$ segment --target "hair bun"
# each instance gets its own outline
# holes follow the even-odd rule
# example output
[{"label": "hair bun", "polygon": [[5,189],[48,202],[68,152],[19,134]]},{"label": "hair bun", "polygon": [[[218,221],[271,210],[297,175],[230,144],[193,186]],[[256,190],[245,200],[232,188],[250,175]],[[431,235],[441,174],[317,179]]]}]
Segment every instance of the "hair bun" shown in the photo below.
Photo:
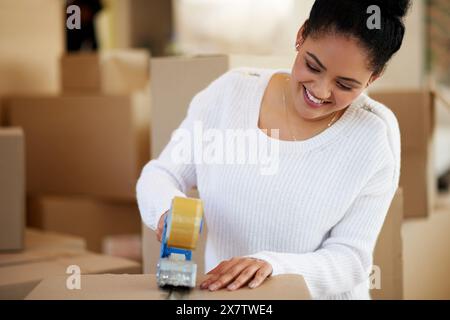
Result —
[{"label": "hair bun", "polygon": [[411,1],[409,0],[380,0],[378,1],[374,1],[373,0],[374,4],[379,1],[381,10],[388,14],[390,16],[391,16],[399,18],[403,18],[407,13],[411,5]]}]

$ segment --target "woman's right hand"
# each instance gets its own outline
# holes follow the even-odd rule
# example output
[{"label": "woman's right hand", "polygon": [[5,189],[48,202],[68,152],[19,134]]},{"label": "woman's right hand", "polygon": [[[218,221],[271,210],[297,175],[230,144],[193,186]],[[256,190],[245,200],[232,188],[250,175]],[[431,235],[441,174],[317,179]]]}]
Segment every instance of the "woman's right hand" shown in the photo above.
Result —
[{"label": "woman's right hand", "polygon": [[167,211],[160,217],[156,231],[156,236],[158,241],[161,242],[162,238],[162,233],[163,233],[165,217],[166,217],[169,211]]}]

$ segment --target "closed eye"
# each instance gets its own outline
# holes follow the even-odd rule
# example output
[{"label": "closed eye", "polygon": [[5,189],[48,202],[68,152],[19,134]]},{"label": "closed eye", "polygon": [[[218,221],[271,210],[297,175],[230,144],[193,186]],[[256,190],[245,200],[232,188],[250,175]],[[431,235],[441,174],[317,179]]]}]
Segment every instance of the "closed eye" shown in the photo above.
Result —
[{"label": "closed eye", "polygon": [[315,73],[319,73],[321,71],[313,67],[307,62],[305,62],[306,65],[309,70]]},{"label": "closed eye", "polygon": [[338,86],[342,89],[346,91],[350,91],[354,88],[346,86],[343,84],[339,82],[337,82]]}]

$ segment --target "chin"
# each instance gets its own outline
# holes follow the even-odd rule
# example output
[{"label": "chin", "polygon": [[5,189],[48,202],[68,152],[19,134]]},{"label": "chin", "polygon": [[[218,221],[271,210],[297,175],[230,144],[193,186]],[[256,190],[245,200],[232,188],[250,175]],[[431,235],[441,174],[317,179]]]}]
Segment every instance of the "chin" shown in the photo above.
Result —
[{"label": "chin", "polygon": [[323,116],[324,115],[319,114],[313,110],[311,110],[306,106],[296,104],[295,107],[296,112],[302,119],[312,121],[317,119]]},{"label": "chin", "polygon": [[318,120],[323,117],[327,115],[328,114],[323,114],[323,110],[316,110],[309,107],[303,100],[303,94],[302,93],[298,94],[297,94],[295,98],[295,102],[294,106],[297,113],[303,119],[312,121],[313,120]]}]

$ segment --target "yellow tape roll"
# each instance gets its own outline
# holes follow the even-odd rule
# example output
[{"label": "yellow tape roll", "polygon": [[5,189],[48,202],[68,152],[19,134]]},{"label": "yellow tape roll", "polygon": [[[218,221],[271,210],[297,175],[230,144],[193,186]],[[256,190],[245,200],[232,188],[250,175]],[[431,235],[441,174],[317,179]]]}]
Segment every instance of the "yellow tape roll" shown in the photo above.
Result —
[{"label": "yellow tape roll", "polygon": [[200,231],[201,222],[203,217],[203,205],[201,200],[192,198],[175,197],[172,202],[171,213],[169,217],[167,232],[167,244],[169,247],[173,247],[191,250],[195,249]]}]

